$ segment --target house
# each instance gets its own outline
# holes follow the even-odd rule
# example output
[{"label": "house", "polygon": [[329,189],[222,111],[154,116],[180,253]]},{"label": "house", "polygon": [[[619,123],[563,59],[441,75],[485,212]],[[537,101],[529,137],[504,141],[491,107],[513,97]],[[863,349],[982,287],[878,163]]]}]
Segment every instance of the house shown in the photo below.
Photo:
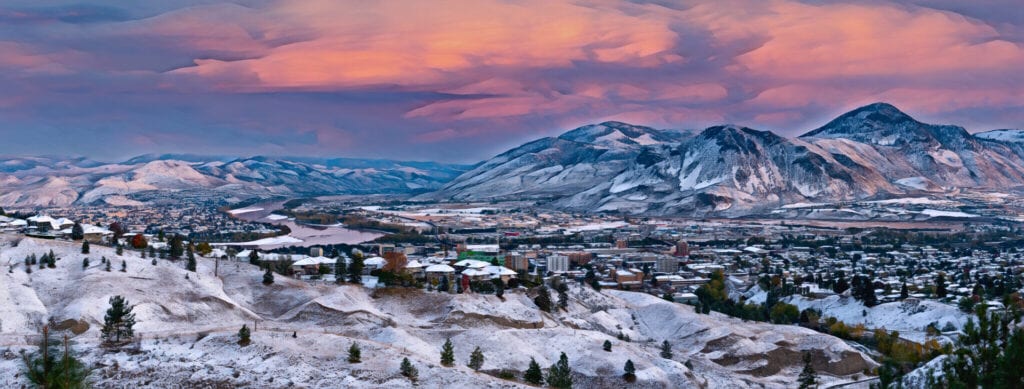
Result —
[{"label": "house", "polygon": [[294,262],[291,266],[295,274],[300,276],[304,275],[308,276],[319,275],[322,267],[328,267],[328,273],[333,273],[336,262],[335,258],[329,258],[320,256],[322,257],[306,257]]},{"label": "house", "polygon": [[500,278],[502,281],[507,283],[511,278],[515,278],[518,274],[516,272],[503,266],[498,266],[492,265],[484,268],[483,270],[489,273],[492,279],[496,278]]},{"label": "house", "polygon": [[385,265],[387,261],[383,257],[375,256],[363,260],[364,268],[364,273],[368,275],[370,271],[382,269]]},{"label": "house", "polygon": [[409,261],[406,265],[404,271],[412,276],[416,279],[422,279],[426,277],[425,270],[427,266],[419,261],[414,259]]},{"label": "house", "polygon": [[455,286],[454,281],[455,269],[450,266],[442,264],[436,264],[427,267],[424,269],[427,280],[431,285],[436,285],[440,283],[442,278],[448,279],[447,280],[450,292]]}]

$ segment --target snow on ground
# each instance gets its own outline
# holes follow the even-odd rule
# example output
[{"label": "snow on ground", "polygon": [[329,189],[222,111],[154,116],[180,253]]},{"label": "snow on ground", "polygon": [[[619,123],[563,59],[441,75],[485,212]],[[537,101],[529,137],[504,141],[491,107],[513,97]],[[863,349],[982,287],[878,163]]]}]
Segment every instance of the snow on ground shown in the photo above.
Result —
[{"label": "snow on ground", "polygon": [[304,242],[303,240],[293,237],[289,235],[284,235],[286,236],[281,236],[265,238],[253,241],[236,243],[232,243],[232,245],[245,246],[258,246],[281,245],[295,243],[300,243]]},{"label": "snow on ground", "polygon": [[585,231],[595,231],[609,229],[614,229],[624,227],[630,224],[622,221],[614,221],[612,222],[608,222],[594,223],[577,226],[568,227],[564,230],[568,233],[573,233]]},{"label": "snow on ground", "polygon": [[978,215],[971,214],[957,211],[946,211],[930,209],[926,209],[920,212],[924,215],[932,217],[948,217],[967,218],[971,218],[978,217]]},{"label": "snow on ground", "polygon": [[245,207],[247,208],[242,208],[233,210],[229,210],[228,213],[235,215],[254,212],[263,211],[264,209],[265,208],[255,207]]},{"label": "snow on ground", "polygon": [[925,197],[913,197],[911,198],[898,198],[885,200],[867,201],[863,202],[868,204],[889,205],[899,204],[908,205],[943,205],[952,204],[952,202],[947,200],[938,200]]},{"label": "snow on ground", "polygon": [[275,214],[271,214],[265,217],[265,218],[272,221],[286,220],[290,218],[289,217],[285,215]]},{"label": "snow on ground", "polygon": [[939,330],[949,324],[958,329],[962,328],[969,316],[954,306],[930,300],[913,300],[880,304],[870,308],[865,307],[862,303],[848,296],[831,296],[821,299],[811,299],[800,296],[794,296],[784,300],[802,310],[812,308],[820,310],[825,317],[832,316],[849,325],[863,324],[870,329],[884,328],[890,331],[899,331],[902,338],[918,342],[925,341],[925,327],[931,323],[937,323]]},{"label": "snow on ground", "polygon": [[[410,387],[409,381],[398,375],[398,363],[407,356],[419,370],[421,387],[522,387],[521,382],[497,379],[498,370],[510,369],[520,378],[532,356],[546,369],[564,352],[568,355],[578,388],[621,388],[621,369],[627,359],[637,364],[638,387],[789,387],[801,369],[803,352],[813,352],[817,369],[826,383],[850,382],[875,363],[837,338],[796,327],[742,321],[717,314],[699,315],[690,307],[640,293],[609,290],[601,292],[572,284],[568,310],[549,314],[538,310],[525,288],[508,290],[502,300],[492,295],[449,294],[410,288],[370,289],[361,286],[308,283],[278,275],[272,285],[262,285],[262,270],[248,263],[199,259],[198,272],[186,272],[183,261],[157,260],[157,266],[131,252],[119,257],[110,248],[93,245],[89,267],[83,270],[79,243],[25,239],[0,247],[0,262],[15,266],[0,287],[0,343],[0,387],[17,387],[21,363],[17,351],[27,346],[42,323],[51,320],[75,331],[68,333],[84,360],[97,369],[92,376],[96,387],[250,387],[254,388],[381,387]],[[142,339],[139,352],[105,352],[96,346],[108,297],[119,293],[136,306],[136,333]],[[51,249],[61,258],[56,269],[23,270],[22,257],[33,252],[39,255]],[[456,367],[438,366],[440,347],[449,337],[455,345]],[[481,373],[464,367],[473,348],[480,347],[486,357]],[[244,323],[254,328],[252,345],[241,347],[235,343],[237,330]],[[362,347],[363,363],[353,365],[345,361],[345,350],[354,342]],[[675,355],[671,360],[659,357],[661,340],[671,341]],[[101,255],[113,260],[113,271],[106,273],[98,259]],[[604,352],[600,345],[607,340],[613,343],[613,352]],[[128,272],[119,272],[121,260],[126,262]]]}]

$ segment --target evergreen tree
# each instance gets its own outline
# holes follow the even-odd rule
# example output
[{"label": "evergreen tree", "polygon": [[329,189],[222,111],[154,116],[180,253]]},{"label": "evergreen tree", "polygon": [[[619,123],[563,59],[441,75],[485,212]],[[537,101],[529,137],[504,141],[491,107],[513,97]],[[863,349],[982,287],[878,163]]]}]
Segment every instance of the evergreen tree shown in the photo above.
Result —
[{"label": "evergreen tree", "polygon": [[402,361],[400,366],[400,370],[401,374],[409,379],[414,382],[418,379],[418,371],[411,363],[406,356]]},{"label": "evergreen tree", "polygon": [[149,255],[149,256],[154,258],[157,256],[155,247],[151,245],[148,247]]},{"label": "evergreen tree", "polygon": [[195,272],[197,264],[194,255],[190,253],[186,264],[186,268],[188,271]]},{"label": "evergreen tree", "polygon": [[567,309],[568,301],[568,297],[567,290],[568,292],[568,287],[565,282],[559,282],[556,287],[559,297],[558,304],[560,308],[564,310]]},{"label": "evergreen tree", "polygon": [[535,385],[539,385],[543,383],[543,375],[540,367],[538,363],[532,357],[527,370],[526,370],[523,378],[525,382]]},{"label": "evergreen tree", "polygon": [[798,380],[800,389],[810,389],[816,387],[817,383],[817,378],[816,373],[811,363],[811,353],[805,352],[803,358],[804,366],[802,371],[799,376]]},{"label": "evergreen tree", "polygon": [[663,299],[669,302],[675,302],[674,297],[671,293],[670,293],[667,292],[662,295],[662,299]]},{"label": "evergreen tree", "polygon": [[269,266],[268,266],[263,276],[263,284],[266,285],[270,285],[274,283],[274,276]]},{"label": "evergreen tree", "polygon": [[51,340],[48,326],[43,326],[41,341],[37,352],[23,355],[23,360],[25,364],[25,375],[29,382],[35,386],[41,388],[68,389],[84,389],[89,387],[87,380],[90,373],[89,368],[71,353],[67,337],[64,337],[63,346],[63,353],[58,360],[58,342]]},{"label": "evergreen tree", "polygon": [[605,341],[603,344],[603,350],[607,352],[611,352],[612,350],[612,344],[609,340],[605,340]]},{"label": "evergreen tree", "polygon": [[835,280],[836,280],[833,286],[833,291],[838,294],[842,294],[844,292],[849,289],[849,285],[846,280],[844,272],[838,271]]},{"label": "evergreen tree", "polygon": [[940,272],[936,277],[935,282],[935,293],[938,298],[945,298],[947,295],[947,288],[946,281],[944,273]]},{"label": "evergreen tree", "polygon": [[900,294],[900,300],[903,300],[909,297],[909,292],[906,283],[904,282],[901,287]]},{"label": "evergreen tree", "polygon": [[337,256],[335,266],[335,280],[336,284],[340,284],[344,283],[347,273],[347,267],[346,263],[345,258],[341,256]]},{"label": "evergreen tree", "polygon": [[89,265],[89,260],[86,256],[84,259],[83,257],[83,263],[82,265],[83,269],[87,268]]},{"label": "evergreen tree", "polygon": [[253,248],[248,255],[249,263],[253,265],[258,265],[259,263],[259,257],[258,250],[259,249]]},{"label": "evergreen tree", "polygon": [[135,315],[132,311],[133,307],[121,296],[117,295],[110,298],[109,302],[110,306],[106,312],[104,319],[104,324],[101,330],[101,334],[105,343],[115,345],[131,341],[134,335],[133,328],[135,321]]},{"label": "evergreen tree", "polygon": [[352,254],[351,259],[351,263],[348,267],[349,278],[349,282],[357,284],[361,284],[361,277],[364,266],[363,259],[363,255],[358,252]]},{"label": "evergreen tree", "polygon": [[126,261],[122,259],[121,272],[126,272],[127,270]]},{"label": "evergreen tree", "polygon": [[503,295],[504,295],[505,287],[505,283],[499,278],[497,278],[493,280],[495,287],[495,296],[499,298],[500,299],[504,300]]},{"label": "evergreen tree", "polygon": [[624,373],[623,378],[628,382],[632,382],[636,380],[635,371],[636,369],[632,360],[627,360],[624,366]]},{"label": "evergreen tree", "polygon": [[77,222],[75,222],[72,228],[71,232],[71,236],[72,240],[82,240],[84,237],[84,232],[83,228],[81,224]]},{"label": "evergreen tree", "polygon": [[151,261],[151,265],[156,266],[157,264],[157,260],[154,256]]},{"label": "evergreen tree", "polygon": [[483,354],[479,347],[476,347],[470,356],[469,363],[466,365],[476,371],[479,371],[482,367],[485,359]]},{"label": "evergreen tree", "polygon": [[663,358],[668,359],[672,359],[673,357],[673,352],[671,346],[671,344],[666,340],[664,340],[661,346],[660,356]]},{"label": "evergreen tree", "polygon": [[115,247],[115,251],[116,255],[123,255],[124,250],[122,245],[118,244],[116,244]]},{"label": "evergreen tree", "polygon": [[105,262],[105,271],[110,272],[111,270],[111,261],[105,259],[105,257],[104,257],[101,259],[104,264]]},{"label": "evergreen tree", "polygon": [[557,388],[563,388],[567,389],[572,387],[572,373],[568,363],[568,360],[566,355],[563,351],[560,356],[559,361],[550,367],[547,379],[547,382],[550,387]]},{"label": "evergreen tree", "polygon": [[81,253],[84,254],[89,254],[90,252],[90,245],[88,241],[83,241],[81,249]]},{"label": "evergreen tree", "polygon": [[361,351],[359,347],[356,343],[352,343],[348,351],[348,359],[347,359],[349,363],[361,363]]},{"label": "evergreen tree", "polygon": [[247,325],[243,324],[243,325],[239,331],[238,334],[239,339],[238,344],[242,346],[245,346],[251,343],[251,332]]},{"label": "evergreen tree", "polygon": [[440,356],[440,362],[443,366],[447,366],[449,367],[454,365],[454,348],[449,337],[444,344]]},{"label": "evergreen tree", "polygon": [[56,266],[56,262],[57,258],[53,252],[54,251],[50,250],[48,258],[47,265],[50,268],[55,268]]},{"label": "evergreen tree", "polygon": [[179,259],[184,253],[184,239],[180,234],[176,234],[170,238],[169,247],[169,254],[171,258],[175,259]]},{"label": "evergreen tree", "polygon": [[540,310],[547,312],[551,312],[552,308],[551,303],[551,298],[547,287],[542,284],[539,288],[539,293],[534,299],[535,304],[537,305]]}]

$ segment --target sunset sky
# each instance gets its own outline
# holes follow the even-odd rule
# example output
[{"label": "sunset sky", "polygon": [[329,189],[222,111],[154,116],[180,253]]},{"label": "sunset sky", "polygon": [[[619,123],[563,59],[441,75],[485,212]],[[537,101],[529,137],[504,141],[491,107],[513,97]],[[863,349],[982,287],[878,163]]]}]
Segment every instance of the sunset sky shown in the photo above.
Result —
[{"label": "sunset sky", "polygon": [[875,101],[888,101],[923,121],[958,124],[973,132],[997,128],[1024,128],[1024,5],[1018,0],[831,1],[827,0],[609,1],[500,0],[362,1],[316,0],[234,2],[193,0],[71,2],[45,0],[4,0],[0,12],[0,154],[73,154],[113,160],[153,151],[241,155],[308,155],[475,162],[524,142],[589,123],[617,120],[663,128],[699,129],[713,124],[734,123],[793,136],[814,128],[842,112]]}]

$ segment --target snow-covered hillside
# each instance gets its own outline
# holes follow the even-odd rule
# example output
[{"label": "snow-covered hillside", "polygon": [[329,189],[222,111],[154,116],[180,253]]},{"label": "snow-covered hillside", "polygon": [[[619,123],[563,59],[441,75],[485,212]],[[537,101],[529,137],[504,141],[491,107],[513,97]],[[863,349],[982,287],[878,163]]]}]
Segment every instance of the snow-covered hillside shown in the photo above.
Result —
[{"label": "snow-covered hillside", "polygon": [[[92,378],[99,387],[407,387],[411,384],[397,373],[400,360],[407,356],[420,371],[420,387],[521,387],[521,382],[496,378],[501,369],[513,370],[520,378],[531,357],[547,368],[565,351],[579,387],[622,387],[622,367],[628,358],[637,365],[638,387],[789,387],[800,370],[803,352],[811,352],[824,382],[848,382],[876,363],[838,339],[798,327],[746,322],[716,314],[699,316],[689,307],[643,294],[618,291],[598,292],[572,285],[568,311],[551,314],[539,312],[525,290],[509,290],[503,301],[492,295],[455,295],[411,289],[369,290],[359,286],[312,285],[278,276],[274,285],[263,286],[261,270],[246,263],[221,261],[218,277],[214,277],[212,260],[200,259],[197,273],[187,272],[182,264],[160,259],[157,265],[131,254],[117,257],[111,249],[93,246],[90,266],[85,269],[76,243],[4,237],[0,246],[0,263],[13,265],[0,286],[0,341],[8,352],[0,353],[0,386],[19,386],[21,362],[16,350],[24,349],[42,323],[52,320],[71,334],[74,347],[95,370]],[[105,352],[96,347],[108,296],[122,294],[136,307],[141,352]],[[56,269],[35,269],[27,275],[21,262],[26,254],[41,254],[52,249],[60,259]],[[448,337],[454,342],[457,367],[439,367],[439,348]],[[470,350],[479,346],[486,357],[480,373],[465,367]],[[243,322],[255,327],[251,346],[237,346],[235,334]],[[363,349],[363,363],[349,364],[344,352],[353,341]],[[675,356],[670,360],[659,357],[659,344],[664,340],[671,342]],[[99,262],[101,255],[113,260],[113,271],[105,272]],[[613,353],[601,350],[604,340],[613,342]],[[121,260],[127,262],[127,272],[119,272]],[[620,332],[632,341],[618,340]]]},{"label": "snow-covered hillside", "polygon": [[192,190],[215,191],[237,196],[254,195],[319,195],[385,193],[411,193],[438,188],[469,168],[469,166],[424,162],[401,162],[381,160],[292,158],[273,158],[267,157],[233,158],[180,155],[152,155],[137,157],[121,163],[103,163],[82,159],[63,160],[52,158],[18,158],[0,159],[0,181],[5,189],[0,195],[0,206],[28,207],[104,203],[117,206],[138,204],[125,196],[150,191],[168,192]]},{"label": "snow-covered hillside", "polygon": [[[567,137],[546,138],[506,152],[455,179],[439,191],[421,198],[439,200],[479,200],[521,198],[544,200],[553,207],[576,211],[608,211],[667,215],[690,214],[745,215],[796,203],[825,203],[906,196],[927,192],[947,192],[963,189],[1019,187],[1024,181],[1024,146],[1018,132],[1004,130],[972,135],[959,126],[927,124],[917,121],[890,104],[878,103],[858,108],[798,138],[788,139],[772,133],[733,125],[711,127],[690,138],[672,142],[639,142],[636,136],[592,126],[570,131],[588,142],[585,151],[568,150],[557,142]],[[614,159],[595,150],[632,150]]]}]

